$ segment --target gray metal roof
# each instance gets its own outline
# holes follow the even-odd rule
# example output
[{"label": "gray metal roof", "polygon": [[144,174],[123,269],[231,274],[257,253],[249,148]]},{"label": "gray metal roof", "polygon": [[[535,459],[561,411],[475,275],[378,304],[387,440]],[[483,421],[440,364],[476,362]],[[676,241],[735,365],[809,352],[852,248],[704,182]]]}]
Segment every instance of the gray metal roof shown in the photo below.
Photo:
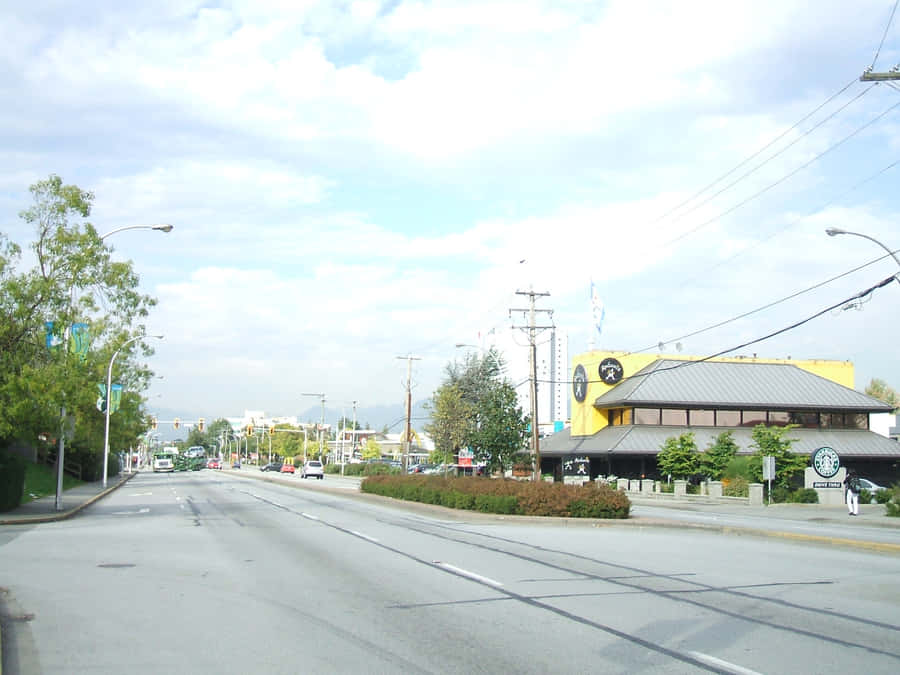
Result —
[{"label": "gray metal roof", "polygon": [[[591,436],[572,437],[569,428],[541,440],[541,456],[552,457],[574,454],[597,455],[652,455],[658,453],[666,439],[688,432],[693,432],[698,449],[704,451],[721,432],[730,431],[739,447],[739,454],[752,454],[757,450],[752,447],[752,428],[693,427],[640,425],[609,426]],[[900,443],[870,431],[846,429],[811,429],[797,428],[790,431],[789,438],[796,439],[791,448],[796,455],[808,455],[820,447],[827,446],[836,450],[840,456],[863,458],[891,458],[900,459]]]},{"label": "gray metal roof", "polygon": [[705,361],[701,362],[660,359],[644,368],[595,400],[595,407],[640,406],[734,408],[754,409],[829,410],[852,412],[889,412],[892,408],[885,403],[790,364],[779,364]]}]

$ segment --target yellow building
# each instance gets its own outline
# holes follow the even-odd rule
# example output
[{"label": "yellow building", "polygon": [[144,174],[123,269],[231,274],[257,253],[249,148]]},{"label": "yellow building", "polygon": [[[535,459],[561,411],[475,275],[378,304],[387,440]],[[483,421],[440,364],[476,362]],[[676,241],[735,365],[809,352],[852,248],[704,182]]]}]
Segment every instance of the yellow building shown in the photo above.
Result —
[{"label": "yellow building", "polygon": [[592,351],[574,356],[571,374],[571,427],[542,441],[542,471],[561,474],[563,461],[588,456],[592,476],[611,474],[632,477],[657,477],[655,457],[666,439],[689,431],[694,433],[698,448],[703,451],[722,431],[731,431],[742,453],[753,453],[751,431],[757,425],[799,425],[792,432],[794,453],[809,454],[826,445],[870,475],[881,475],[892,470],[892,464],[900,460],[900,445],[868,430],[869,413],[890,412],[889,405],[854,390],[853,364],[845,361],[775,359],[739,357],[708,358],[605,351]]}]

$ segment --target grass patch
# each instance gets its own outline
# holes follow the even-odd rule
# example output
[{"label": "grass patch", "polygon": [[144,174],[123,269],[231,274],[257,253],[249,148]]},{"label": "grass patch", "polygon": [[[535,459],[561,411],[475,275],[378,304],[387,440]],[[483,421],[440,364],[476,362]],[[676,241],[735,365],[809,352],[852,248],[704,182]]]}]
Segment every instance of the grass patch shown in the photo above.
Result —
[{"label": "grass patch", "polygon": [[[57,477],[54,467],[42,464],[26,462],[26,469],[24,491],[21,503],[26,503],[45,496],[56,494]],[[64,473],[63,484],[64,490],[81,485],[82,481]]]}]

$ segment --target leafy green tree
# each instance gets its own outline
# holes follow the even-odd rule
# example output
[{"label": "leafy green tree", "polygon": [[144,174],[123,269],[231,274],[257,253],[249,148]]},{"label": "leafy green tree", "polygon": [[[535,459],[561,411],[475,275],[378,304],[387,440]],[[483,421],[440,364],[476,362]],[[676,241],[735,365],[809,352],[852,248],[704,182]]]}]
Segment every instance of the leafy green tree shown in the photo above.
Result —
[{"label": "leafy green tree", "polygon": [[736,456],[739,446],[734,440],[732,431],[723,431],[710,444],[700,458],[700,472],[704,474],[713,480],[721,480],[729,463]]},{"label": "leafy green tree", "polygon": [[892,388],[883,380],[874,377],[867,386],[865,390],[865,394],[882,401],[890,405],[894,408],[895,413],[900,405],[900,396],[897,391]]},{"label": "leafy green tree", "polygon": [[435,450],[432,454],[432,461],[444,463],[452,463],[460,448],[465,447],[471,434],[474,421],[474,412],[473,405],[463,399],[462,391],[458,384],[448,382],[437,389],[427,407],[431,414],[431,422],[425,425],[425,430],[434,440]]},{"label": "leafy green tree", "polygon": [[511,467],[515,458],[523,451],[528,433],[528,421],[518,403],[514,387],[509,382],[503,382],[487,390],[479,402],[477,422],[470,433],[469,444],[473,449],[476,460],[485,463],[489,472],[503,471]]},{"label": "leafy green tree", "polygon": [[789,490],[796,474],[803,472],[808,463],[808,458],[804,456],[796,456],[790,449],[795,439],[787,438],[788,434],[798,425],[775,426],[769,427],[760,423],[752,431],[753,447],[757,448],[750,466],[751,479],[755,482],[762,482],[762,457],[772,455],[775,459],[776,470],[775,485]]},{"label": "leafy green tree", "polygon": [[669,437],[661,447],[661,451],[657,457],[657,466],[661,475],[665,476],[669,475],[674,479],[687,479],[696,474],[700,467],[700,458],[693,433],[684,433],[676,437]]},{"label": "leafy green tree", "polygon": [[[35,229],[35,239],[30,245],[35,261],[33,268],[21,267],[21,248],[0,234],[0,443],[15,437],[33,443],[41,431],[57,438],[62,431],[59,408],[65,404],[75,432],[67,451],[95,458],[102,452],[104,417],[96,408],[97,383],[105,383],[107,366],[112,355],[126,341],[145,332],[141,322],[156,301],[137,292],[139,281],[130,264],[111,261],[110,250],[87,219],[94,195],[75,186],[65,185],[57,175],[31,185],[33,204],[19,215]],[[148,424],[140,395],[152,374],[139,360],[153,352],[148,345],[136,341],[121,351],[115,365],[113,381],[124,385],[121,406],[110,418],[110,448],[112,453],[135,444]],[[77,344],[73,339],[48,349],[45,322],[53,322],[53,333],[60,337],[65,327],[77,322],[87,325],[90,338],[89,349],[78,357],[65,348]]]},{"label": "leafy green tree", "polygon": [[366,443],[362,451],[362,459],[366,460],[373,459],[377,459],[381,457],[381,450],[380,446],[374,437],[370,436],[366,441]]}]

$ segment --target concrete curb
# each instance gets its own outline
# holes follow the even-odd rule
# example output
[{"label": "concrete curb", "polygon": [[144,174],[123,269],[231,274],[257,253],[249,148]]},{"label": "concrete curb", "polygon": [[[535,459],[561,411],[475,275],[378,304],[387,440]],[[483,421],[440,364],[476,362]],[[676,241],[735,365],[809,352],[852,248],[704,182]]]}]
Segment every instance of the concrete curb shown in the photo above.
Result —
[{"label": "concrete curb", "polygon": [[13,518],[4,518],[0,517],[0,525],[40,524],[41,523],[54,522],[68,519],[123,485],[137,475],[137,473],[130,473],[121,478],[114,484],[78,505],[68,510],[46,514]]}]

